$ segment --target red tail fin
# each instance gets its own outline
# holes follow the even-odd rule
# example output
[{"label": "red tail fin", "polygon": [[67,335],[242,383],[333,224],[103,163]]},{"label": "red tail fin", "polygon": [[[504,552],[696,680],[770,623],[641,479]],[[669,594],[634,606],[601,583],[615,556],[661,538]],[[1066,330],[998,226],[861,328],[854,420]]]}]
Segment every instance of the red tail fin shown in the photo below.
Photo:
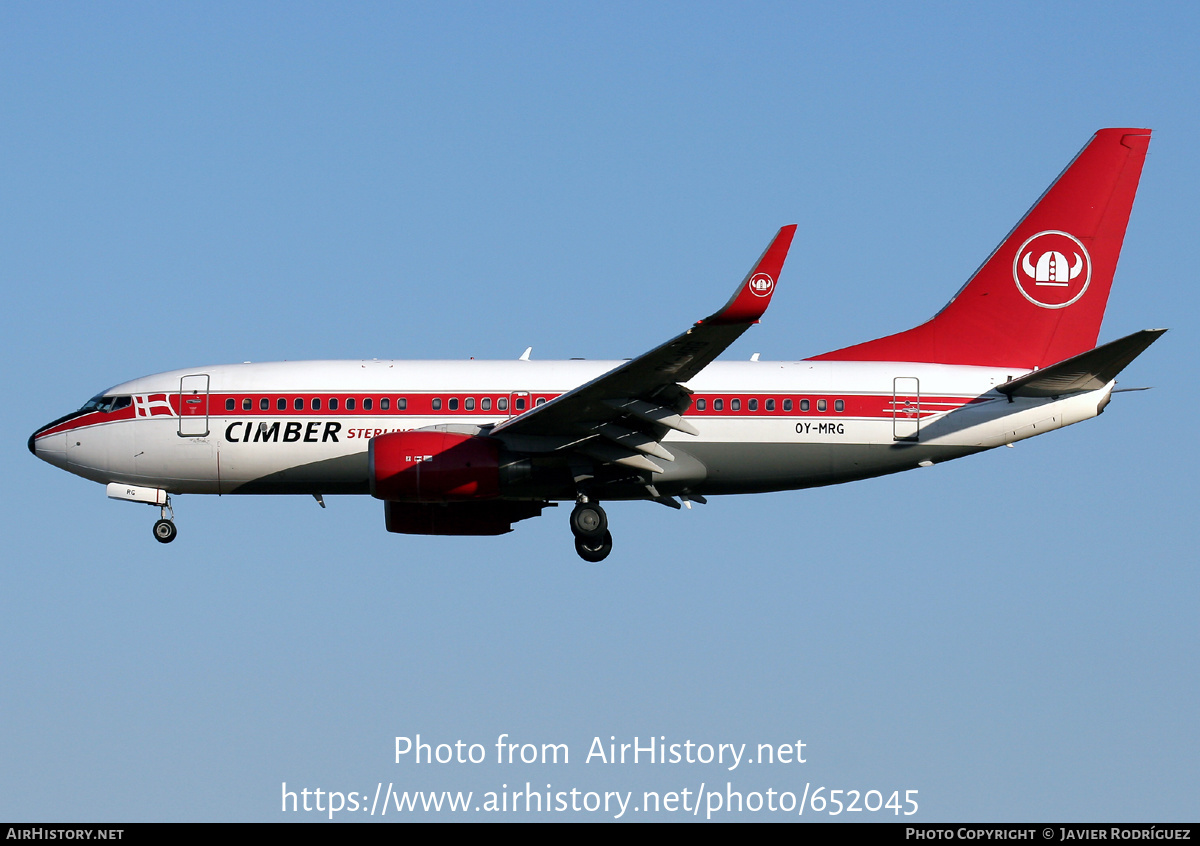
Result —
[{"label": "red tail fin", "polygon": [[813,360],[909,361],[1031,368],[1044,367],[1095,347],[1150,137],[1147,129],[1113,128],[1099,131],[960,291],[933,319],[907,331],[818,356]]}]

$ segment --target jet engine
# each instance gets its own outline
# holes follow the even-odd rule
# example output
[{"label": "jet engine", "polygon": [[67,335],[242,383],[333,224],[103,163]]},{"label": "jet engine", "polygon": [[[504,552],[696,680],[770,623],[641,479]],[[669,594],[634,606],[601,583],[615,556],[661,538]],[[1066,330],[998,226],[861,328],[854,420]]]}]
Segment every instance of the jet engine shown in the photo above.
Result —
[{"label": "jet engine", "polygon": [[458,502],[497,498],[500,486],[499,443],[489,438],[442,431],[410,431],[384,434],[373,438],[369,445],[370,493],[377,498],[393,502],[428,503]]}]

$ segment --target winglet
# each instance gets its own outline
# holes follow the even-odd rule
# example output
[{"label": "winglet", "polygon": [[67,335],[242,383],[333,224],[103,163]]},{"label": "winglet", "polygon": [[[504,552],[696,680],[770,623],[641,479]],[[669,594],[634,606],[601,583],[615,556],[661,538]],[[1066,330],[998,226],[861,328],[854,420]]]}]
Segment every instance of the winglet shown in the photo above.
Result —
[{"label": "winglet", "polygon": [[735,291],[732,297],[721,310],[700,322],[708,324],[732,324],[753,323],[759,320],[769,306],[780,273],[798,225],[794,224],[782,227],[771,243]]}]

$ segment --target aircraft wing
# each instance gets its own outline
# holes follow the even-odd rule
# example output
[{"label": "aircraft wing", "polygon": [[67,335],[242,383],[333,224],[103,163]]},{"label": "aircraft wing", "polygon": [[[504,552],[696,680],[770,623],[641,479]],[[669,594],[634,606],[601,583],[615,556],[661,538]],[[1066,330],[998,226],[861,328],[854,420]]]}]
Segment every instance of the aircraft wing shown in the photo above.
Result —
[{"label": "aircraft wing", "polygon": [[667,342],[616,367],[593,380],[505,422],[498,424],[489,434],[504,441],[510,448],[531,452],[574,450],[602,463],[616,463],[641,471],[662,472],[662,467],[650,458],[672,461],[673,457],[659,442],[671,430],[697,435],[696,429],[681,416],[691,404],[690,392],[680,385],[695,376],[763,315],[770,301],[797,226],[783,226],[724,307]]}]

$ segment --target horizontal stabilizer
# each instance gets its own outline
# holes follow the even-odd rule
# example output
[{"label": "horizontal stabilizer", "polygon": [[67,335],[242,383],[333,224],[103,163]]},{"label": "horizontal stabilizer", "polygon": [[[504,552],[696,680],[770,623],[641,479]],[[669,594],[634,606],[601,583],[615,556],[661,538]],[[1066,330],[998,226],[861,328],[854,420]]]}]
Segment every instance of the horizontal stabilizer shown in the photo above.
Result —
[{"label": "horizontal stabilizer", "polygon": [[1042,398],[1089,391],[1101,388],[1116,377],[1122,370],[1164,333],[1167,329],[1143,330],[1000,385],[996,390],[1012,397]]}]

